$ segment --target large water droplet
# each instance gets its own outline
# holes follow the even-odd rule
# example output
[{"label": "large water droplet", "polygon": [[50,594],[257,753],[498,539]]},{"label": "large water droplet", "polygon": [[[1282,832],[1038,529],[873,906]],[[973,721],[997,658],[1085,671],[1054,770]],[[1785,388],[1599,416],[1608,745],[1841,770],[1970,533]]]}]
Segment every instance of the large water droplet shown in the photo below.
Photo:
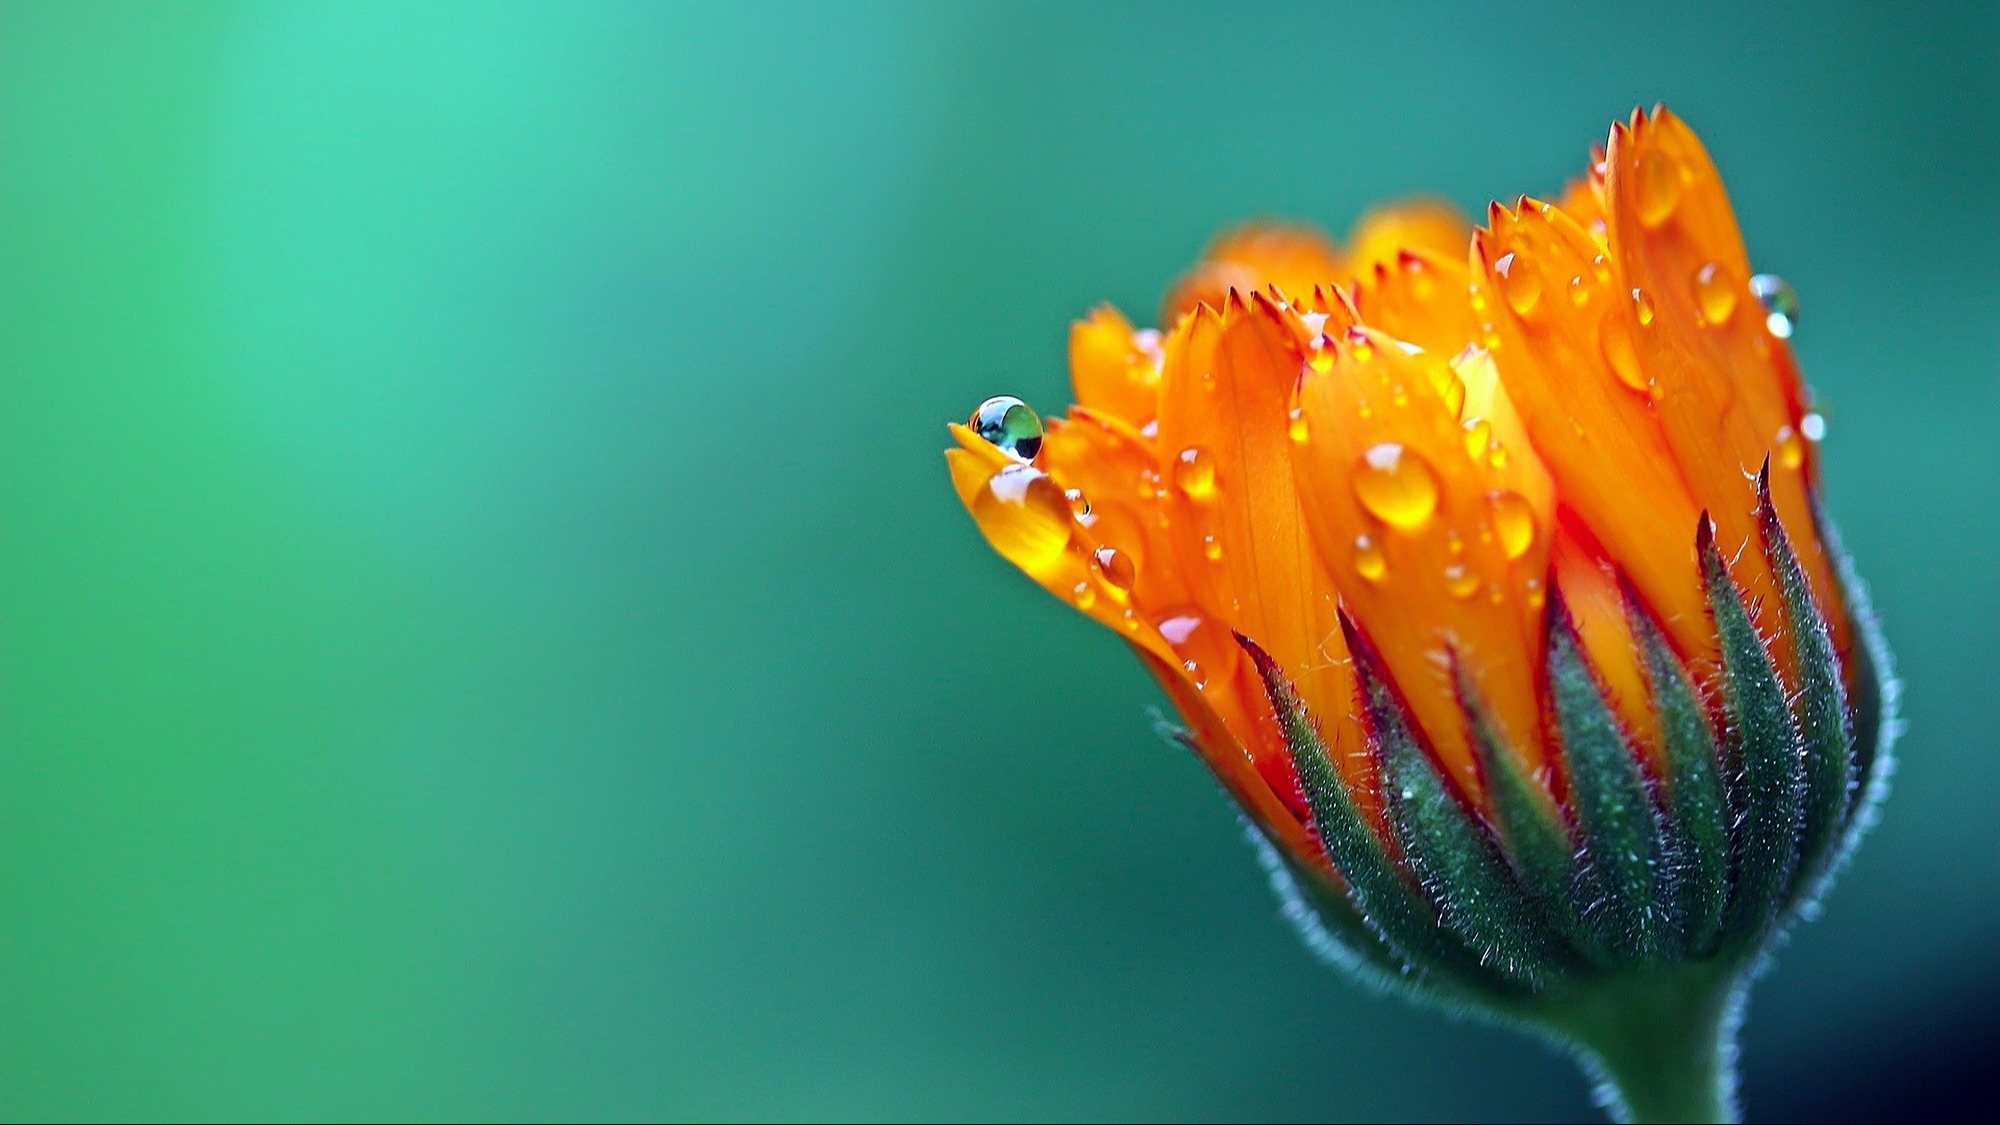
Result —
[{"label": "large water droplet", "polygon": [[1694,286],[1698,307],[1707,323],[1717,326],[1726,323],[1732,315],[1738,303],[1741,289],[1739,279],[1726,265],[1711,261],[1700,268],[1695,275]]},{"label": "large water droplet", "polygon": [[1496,490],[1488,495],[1500,544],[1508,560],[1520,559],[1533,543],[1537,528],[1533,506],[1521,494],[1508,490]]},{"label": "large water droplet", "polygon": [[1772,274],[1758,274],[1751,278],[1750,287],[1766,314],[1766,325],[1769,332],[1780,339],[1789,339],[1796,328],[1800,313],[1799,297],[1791,285],[1782,278]]},{"label": "large water droplet", "polygon": [[1654,149],[1641,157],[1636,168],[1636,191],[1638,215],[1642,224],[1648,228],[1660,226],[1673,212],[1681,199],[1683,187],[1683,173],[1680,164],[1666,152]]},{"label": "large water droplet", "polygon": [[1542,294],[1542,283],[1539,271],[1527,263],[1520,261],[1515,253],[1510,252],[1501,256],[1494,264],[1494,270],[1499,276],[1501,289],[1508,304],[1518,316],[1528,317],[1538,304]]},{"label": "large water droplet", "polygon": [[1027,465],[1014,465],[995,473],[974,499],[974,515],[997,552],[1032,575],[1041,576],[1062,558],[1071,537],[1071,514],[1066,498],[1047,475]]},{"label": "large water droplet", "polygon": [[1364,578],[1371,582],[1380,582],[1387,573],[1387,560],[1382,548],[1367,535],[1361,535],[1356,538],[1354,545],[1353,560],[1356,571]]},{"label": "large water droplet", "polygon": [[1424,525],[1438,503],[1440,485],[1435,471],[1421,455],[1395,442],[1383,442],[1368,448],[1356,468],[1353,485],[1357,499],[1367,511],[1393,526],[1407,530]]},{"label": "large water droplet", "polygon": [[1034,410],[1017,397],[1003,395],[987,399],[973,413],[969,421],[970,428],[982,438],[1016,459],[1025,462],[1032,461],[1040,451],[1044,435],[1043,424]]},{"label": "large water droplet", "polygon": [[1121,599],[1128,594],[1136,579],[1136,567],[1129,556],[1111,547],[1101,547],[1095,551],[1092,557],[1093,568],[1108,590]]},{"label": "large water droplet", "polygon": [[1172,467],[1174,483],[1184,495],[1193,500],[1204,501],[1211,499],[1215,493],[1215,458],[1201,447],[1191,447],[1181,451]]},{"label": "large water droplet", "polygon": [[1623,318],[1615,314],[1603,317],[1599,326],[1599,345],[1602,356],[1620,382],[1632,390],[1647,394],[1649,388],[1648,379],[1640,366],[1629,330]]}]

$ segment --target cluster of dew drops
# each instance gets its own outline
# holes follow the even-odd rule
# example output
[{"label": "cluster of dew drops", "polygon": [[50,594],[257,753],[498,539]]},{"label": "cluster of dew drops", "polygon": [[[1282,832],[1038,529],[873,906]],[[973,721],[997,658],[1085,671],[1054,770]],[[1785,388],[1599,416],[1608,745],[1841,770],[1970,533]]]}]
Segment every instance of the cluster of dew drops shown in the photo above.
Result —
[{"label": "cluster of dew drops", "polygon": [[[1035,466],[1046,434],[1039,415],[1020,398],[1001,394],[983,401],[970,415],[969,428],[1016,463],[993,477],[986,490],[992,500],[1018,508],[1007,555],[1034,574],[1052,567],[1069,549],[1072,518],[1087,527],[1095,521],[1088,499],[1076,488],[1061,493],[1060,502],[1040,494],[1055,490],[1055,484]],[[1406,529],[1422,524],[1435,506],[1440,488],[1434,472],[1414,452],[1390,441],[1367,449],[1353,481],[1358,501],[1385,524]],[[1137,573],[1130,557],[1112,546],[1099,546],[1089,558],[1093,581],[1079,581],[1071,592],[1073,602],[1086,612],[1096,603],[1098,584],[1120,603],[1127,601]],[[1683,173],[1669,157],[1656,153],[1641,165],[1640,218],[1649,226],[1663,222],[1678,202]],[[1800,301],[1793,287],[1775,274],[1756,274],[1746,286],[1763,311],[1765,331],[1778,340],[1790,340],[1799,321]],[[1724,266],[1711,262],[1700,268],[1692,279],[1698,312],[1705,323],[1719,326],[1735,314],[1742,287]],[[1652,392],[1620,319],[1606,319],[1598,341],[1606,363],[1623,384],[1640,393]],[[1533,513],[1524,498],[1506,491],[1495,495],[1495,522],[1508,558],[1524,554],[1535,532]],[[1169,469],[1174,485],[1195,500],[1211,499],[1217,491],[1212,457],[1198,447],[1181,451]],[[1775,436],[1780,464],[1796,470],[1804,459],[1801,439],[1816,443],[1825,437],[1825,418],[1815,410],[1802,417],[1797,433],[1787,424]],[[1542,297],[1535,271],[1510,269],[1512,253],[1497,262],[1503,296],[1517,312],[1525,316]],[[1372,582],[1386,575],[1387,561],[1380,544],[1363,534],[1355,540],[1354,570]],[[1483,421],[1467,423],[1468,449],[1475,454],[1499,455]],[[1178,648],[1200,619],[1178,614],[1160,624],[1170,643]],[[1636,288],[1631,293],[1635,318],[1643,329],[1654,319],[1651,301]],[[1456,576],[1447,569],[1447,588],[1464,597],[1477,585],[1461,566]],[[1581,275],[1570,283],[1569,298],[1580,306],[1588,301],[1590,286]],[[1290,438],[1303,442],[1307,436],[1303,418],[1295,409],[1290,420]],[[1204,554],[1212,561],[1220,559],[1220,544],[1212,534],[1204,539]],[[1206,680],[1195,660],[1183,664],[1198,689]],[[1592,263],[1600,284],[1609,278],[1608,268],[1601,254]],[[1124,617],[1129,628],[1138,626],[1127,606]],[[1148,488],[1157,488],[1157,478],[1149,474]]]}]

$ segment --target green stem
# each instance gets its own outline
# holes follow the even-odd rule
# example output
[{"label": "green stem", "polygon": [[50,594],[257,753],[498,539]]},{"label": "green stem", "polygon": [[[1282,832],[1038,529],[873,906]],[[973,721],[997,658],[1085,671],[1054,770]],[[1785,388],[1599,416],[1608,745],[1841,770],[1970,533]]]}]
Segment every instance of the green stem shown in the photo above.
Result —
[{"label": "green stem", "polygon": [[1700,964],[1680,971],[1609,983],[1585,996],[1575,997],[1556,1021],[1580,1049],[1587,1065],[1602,1083],[1600,1090],[1615,1120],[1644,1123],[1724,1123],[1737,1121],[1735,1061],[1739,991],[1736,974]]}]

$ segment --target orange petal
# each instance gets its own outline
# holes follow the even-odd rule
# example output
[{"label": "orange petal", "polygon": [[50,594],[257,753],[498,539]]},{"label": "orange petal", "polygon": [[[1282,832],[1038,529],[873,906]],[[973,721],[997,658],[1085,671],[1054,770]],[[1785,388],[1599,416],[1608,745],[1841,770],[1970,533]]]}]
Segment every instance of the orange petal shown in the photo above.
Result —
[{"label": "orange petal", "polygon": [[1289,295],[1308,293],[1317,285],[1331,285],[1343,279],[1344,272],[1337,249],[1324,235],[1310,228],[1260,223],[1231,231],[1212,243],[1197,266],[1174,286],[1163,307],[1162,325],[1172,325],[1202,301],[1219,310],[1231,289],[1247,295],[1274,284]]},{"label": "orange petal", "polygon": [[[1175,557],[1192,593],[1195,614],[1252,637],[1278,660],[1331,739],[1352,726],[1353,679],[1339,631],[1333,588],[1316,561],[1291,471],[1291,390],[1303,365],[1297,329],[1269,298],[1254,294],[1227,297],[1219,311],[1203,305],[1186,318],[1168,341],[1158,438]],[[1210,658],[1240,683],[1254,683],[1238,653]],[[1253,751],[1283,757],[1276,738]]]},{"label": "orange petal", "polygon": [[1584,230],[1556,207],[1531,202],[1517,214],[1495,204],[1488,229],[1474,234],[1474,306],[1491,327],[1495,361],[1507,391],[1563,501],[1621,565],[1685,656],[1712,657],[1716,648],[1690,546],[1699,510],[1653,410],[1648,377],[1629,345],[1639,326],[1621,274]]},{"label": "orange petal", "polygon": [[1349,234],[1348,266],[1355,276],[1366,276],[1378,265],[1393,265],[1402,252],[1409,251],[1455,260],[1462,257],[1473,227],[1464,214],[1448,202],[1435,198],[1417,198],[1369,211]]},{"label": "orange petal", "polygon": [[1156,417],[1161,354],[1158,332],[1136,332],[1131,324],[1113,308],[1105,304],[1071,326],[1069,352],[1072,382],[1079,405],[1121,419],[1136,428],[1142,428]]},{"label": "orange petal", "polygon": [[1354,305],[1362,324],[1448,357],[1480,339],[1478,324],[1467,303],[1467,271],[1464,263],[1466,238],[1461,238],[1450,253],[1405,249],[1363,271],[1355,283]]},{"label": "orange petal", "polygon": [[[1797,548],[1823,612],[1836,626],[1836,641],[1845,644],[1845,623],[1830,563],[1815,534],[1811,506],[1813,454],[1799,433],[1804,411],[1803,393],[1787,342],[1771,333],[1749,282],[1751,267],[1719,174],[1699,140],[1677,117],[1662,109],[1613,129],[1605,188],[1612,254],[1632,286],[1647,296],[1654,311],[1652,324],[1635,338],[1642,364],[1657,373],[1659,416],[1701,504],[1710,507],[1724,551],[1756,541],[1754,476],[1768,458],[1774,502],[1787,527],[1804,537]],[[1737,574],[1751,593],[1775,607],[1773,580],[1760,558],[1747,557]]]},{"label": "orange petal", "polygon": [[1498,495],[1490,465],[1469,455],[1460,422],[1439,389],[1456,380],[1445,360],[1428,353],[1409,353],[1387,335],[1357,328],[1331,350],[1327,364],[1309,367],[1298,393],[1307,439],[1294,447],[1294,467],[1309,499],[1305,512],[1320,557],[1330,569],[1350,614],[1378,650],[1442,763],[1470,794],[1480,791],[1458,695],[1450,670],[1456,656],[1526,768],[1539,769],[1545,760],[1537,687],[1540,647],[1538,591],[1545,576],[1550,530]]}]

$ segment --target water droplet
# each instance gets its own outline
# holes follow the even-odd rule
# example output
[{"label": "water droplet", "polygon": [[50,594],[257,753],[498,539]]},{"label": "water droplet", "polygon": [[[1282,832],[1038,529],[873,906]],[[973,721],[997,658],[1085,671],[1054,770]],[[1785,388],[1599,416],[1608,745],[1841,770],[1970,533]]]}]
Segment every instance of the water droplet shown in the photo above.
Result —
[{"label": "water droplet", "polygon": [[1823,441],[1826,433],[1826,421],[1823,415],[1815,411],[1806,413],[1800,422],[1799,431],[1809,441],[1816,443]]},{"label": "water droplet", "polygon": [[1064,495],[1070,506],[1073,514],[1080,520],[1087,521],[1091,520],[1093,515],[1092,509],[1087,499],[1079,489],[1067,489]]},{"label": "water droplet", "polygon": [[1496,490],[1487,496],[1493,512],[1494,523],[1503,551],[1509,560],[1520,559],[1533,543],[1537,528],[1536,518],[1531,504],[1521,494],[1508,490]]},{"label": "water droplet", "polygon": [[1508,461],[1508,455],[1505,446],[1497,441],[1490,442],[1487,451],[1487,458],[1490,465],[1496,469],[1504,469]]},{"label": "water droplet", "polygon": [[1518,259],[1516,253],[1510,252],[1501,256],[1493,265],[1500,279],[1500,287],[1509,306],[1518,315],[1525,318],[1536,308],[1542,293],[1542,282],[1538,270]]},{"label": "water droplet", "polygon": [[1634,346],[1624,319],[1614,313],[1603,318],[1599,325],[1599,345],[1602,356],[1620,382],[1631,389],[1643,393],[1649,390],[1648,379],[1640,367]]},{"label": "water droplet", "polygon": [[1666,152],[1654,148],[1641,157],[1636,168],[1636,190],[1638,213],[1641,223],[1648,228],[1659,226],[1671,215],[1681,199],[1683,187],[1683,172],[1679,162]]},{"label": "water droplet", "polygon": [[1803,461],[1804,453],[1802,440],[1790,425],[1780,426],[1776,434],[1777,458],[1782,467],[1793,470],[1799,468]]},{"label": "water droplet", "polygon": [[1654,309],[1650,300],[1641,289],[1635,288],[1631,292],[1633,307],[1636,318],[1641,327],[1650,326],[1654,318]]},{"label": "water droplet", "polygon": [[1581,308],[1589,302],[1590,296],[1591,283],[1582,275],[1577,275],[1570,280],[1568,287],[1568,291],[1571,302],[1575,307]]},{"label": "water droplet", "polygon": [[1491,424],[1484,419],[1475,417],[1466,420],[1462,425],[1466,450],[1469,457],[1476,461],[1485,456],[1491,439]]},{"label": "water droplet", "polygon": [[1457,598],[1466,598],[1475,593],[1479,585],[1478,575],[1462,563],[1455,562],[1446,565],[1443,572],[1447,591]]},{"label": "water droplet", "polygon": [[1546,596],[1539,579],[1530,578],[1525,582],[1526,598],[1529,608],[1538,610],[1542,608],[1546,601]]},{"label": "water droplet", "polygon": [[1016,459],[1025,462],[1032,461],[1040,451],[1044,435],[1043,423],[1033,409],[1016,397],[1003,395],[990,398],[980,404],[969,419],[969,427],[982,438]]},{"label": "water droplet", "polygon": [[1189,612],[1170,615],[1159,620],[1156,627],[1162,636],[1170,646],[1178,649],[1188,644],[1191,638],[1204,623],[1204,619],[1197,614]]},{"label": "water droplet", "polygon": [[1710,262],[1700,268],[1693,279],[1697,304],[1703,316],[1710,325],[1722,325],[1730,319],[1739,301],[1740,285],[1738,278],[1728,267],[1716,262]]},{"label": "water droplet", "polygon": [[1766,326],[1771,335],[1783,339],[1789,339],[1796,328],[1800,313],[1799,297],[1791,285],[1782,278],[1772,274],[1758,274],[1751,278],[1750,287],[1766,314]]},{"label": "water droplet", "polygon": [[1108,590],[1122,599],[1131,589],[1136,579],[1136,568],[1129,556],[1111,547],[1100,547],[1092,556],[1093,568]]},{"label": "water droplet", "polygon": [[974,516],[996,550],[1006,558],[1032,575],[1042,575],[1061,559],[1071,538],[1071,513],[1061,492],[1047,475],[1027,465],[1013,465],[994,474],[974,500]]},{"label": "water droplet", "polygon": [[1351,355],[1357,363],[1367,363],[1373,358],[1374,352],[1373,346],[1366,335],[1355,329],[1350,329],[1348,336],[1350,344]]},{"label": "water droplet", "polygon": [[1195,661],[1190,659],[1184,661],[1182,665],[1192,684],[1198,691],[1205,688],[1207,681],[1206,671]]},{"label": "water droplet", "polygon": [[1215,474],[1214,457],[1198,446],[1181,450],[1173,466],[1173,477],[1175,485],[1189,498],[1198,501],[1206,501],[1215,495]]},{"label": "water droplet", "polygon": [[1611,279],[1611,273],[1607,258],[1602,254],[1596,254],[1591,261],[1591,270],[1600,283],[1609,285]]},{"label": "water droplet", "polygon": [[1335,361],[1335,351],[1332,340],[1323,334],[1314,336],[1309,345],[1310,351],[1307,362],[1314,372],[1323,374],[1331,370]]},{"label": "water droplet", "polygon": [[1212,561],[1219,560],[1222,556],[1223,552],[1221,544],[1215,535],[1211,534],[1203,537],[1203,552],[1206,558]]},{"label": "water droplet", "polygon": [[1078,582],[1072,590],[1072,602],[1079,609],[1088,611],[1095,604],[1096,591],[1090,582]]},{"label": "water droplet", "polygon": [[1387,573],[1387,562],[1386,557],[1380,546],[1367,535],[1361,535],[1355,539],[1353,561],[1357,572],[1364,578],[1372,582],[1380,582]]},{"label": "water droplet", "polygon": [[1308,424],[1301,408],[1294,407],[1290,411],[1288,417],[1288,435],[1293,442],[1303,444],[1307,442],[1309,438]]},{"label": "water droplet", "polygon": [[1353,487],[1360,504],[1373,515],[1392,525],[1406,530],[1421,526],[1430,516],[1438,502],[1440,485],[1435,471],[1420,454],[1394,442],[1382,442],[1371,447],[1364,453],[1353,480]]}]

